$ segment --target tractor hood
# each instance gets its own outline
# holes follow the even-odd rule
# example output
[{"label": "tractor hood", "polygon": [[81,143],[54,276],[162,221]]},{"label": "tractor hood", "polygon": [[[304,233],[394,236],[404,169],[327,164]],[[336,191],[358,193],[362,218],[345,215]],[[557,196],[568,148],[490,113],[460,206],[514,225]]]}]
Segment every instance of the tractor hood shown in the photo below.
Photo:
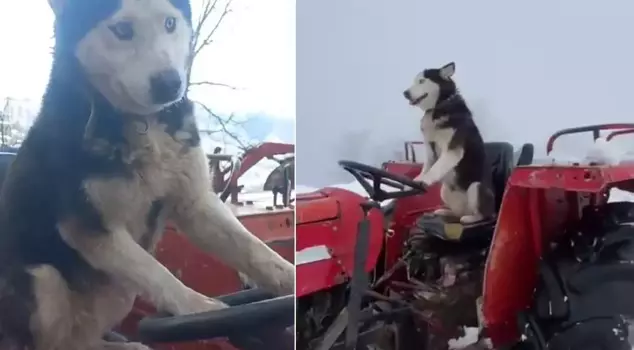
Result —
[{"label": "tractor hood", "polygon": [[[363,218],[363,212],[360,205],[367,199],[355,193],[341,188],[325,188],[314,192],[298,195],[296,199],[296,252],[297,280],[297,295],[301,296],[344,283],[350,278],[353,265],[354,253],[358,233],[357,228],[358,224]],[[370,271],[374,268],[383,244],[383,214],[378,210],[373,210],[369,213],[370,227],[370,246],[366,259],[366,271]]]}]

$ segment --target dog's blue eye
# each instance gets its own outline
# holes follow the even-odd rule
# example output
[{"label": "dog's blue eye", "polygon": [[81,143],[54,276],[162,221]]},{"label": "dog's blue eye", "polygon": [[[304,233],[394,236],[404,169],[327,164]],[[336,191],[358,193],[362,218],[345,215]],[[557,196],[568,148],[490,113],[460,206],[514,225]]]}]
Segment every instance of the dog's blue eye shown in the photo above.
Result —
[{"label": "dog's blue eye", "polygon": [[165,20],[164,26],[168,33],[172,33],[175,31],[176,27],[176,19],[173,17],[167,17]]},{"label": "dog's blue eye", "polygon": [[128,21],[122,21],[108,27],[119,40],[131,40],[134,36],[134,31],[132,23]]}]

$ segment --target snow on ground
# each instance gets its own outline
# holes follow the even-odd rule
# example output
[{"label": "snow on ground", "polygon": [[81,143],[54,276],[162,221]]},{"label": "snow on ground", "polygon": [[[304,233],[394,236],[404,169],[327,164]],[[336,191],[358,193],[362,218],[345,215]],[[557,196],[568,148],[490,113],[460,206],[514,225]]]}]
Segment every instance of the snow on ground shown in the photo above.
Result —
[{"label": "snow on ground", "polygon": [[258,192],[262,191],[265,181],[268,176],[278,165],[278,163],[272,160],[264,159],[257,164],[242,175],[238,181],[238,185],[244,185],[243,193],[247,193],[254,192]]}]

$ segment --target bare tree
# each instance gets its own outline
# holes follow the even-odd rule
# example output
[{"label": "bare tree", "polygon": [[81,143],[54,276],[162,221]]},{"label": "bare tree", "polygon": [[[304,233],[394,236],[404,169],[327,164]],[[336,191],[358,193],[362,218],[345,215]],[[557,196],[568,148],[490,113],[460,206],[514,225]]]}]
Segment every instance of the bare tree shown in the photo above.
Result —
[{"label": "bare tree", "polygon": [[[232,0],[201,0],[201,8],[197,19],[193,24],[194,28],[194,32],[192,45],[193,51],[191,58],[191,68],[195,65],[201,52],[209,47],[213,42],[218,30],[231,12]],[[201,128],[201,133],[212,134],[221,134],[224,144],[229,140],[233,140],[241,150],[246,150],[254,146],[245,142],[234,130],[241,128],[243,124],[235,119],[235,115],[222,116],[214,112],[211,107],[200,101],[193,101],[198,105],[207,113],[212,122],[211,128]],[[236,90],[236,87],[223,83],[205,80],[196,80],[192,81],[191,76],[192,71],[190,68],[188,79],[190,82],[189,89],[200,87],[218,87]]]},{"label": "bare tree", "polygon": [[0,150],[4,150],[8,147],[14,147],[22,142],[26,135],[26,131],[20,123],[19,116],[16,116],[14,109],[17,104],[16,100],[11,97],[5,97],[4,106],[0,112]]},{"label": "bare tree", "polygon": [[7,97],[5,100],[4,108],[3,109],[0,113],[1,118],[0,119],[0,146],[2,147],[6,146],[7,140],[7,126],[9,122],[9,111],[11,102],[11,98]]}]

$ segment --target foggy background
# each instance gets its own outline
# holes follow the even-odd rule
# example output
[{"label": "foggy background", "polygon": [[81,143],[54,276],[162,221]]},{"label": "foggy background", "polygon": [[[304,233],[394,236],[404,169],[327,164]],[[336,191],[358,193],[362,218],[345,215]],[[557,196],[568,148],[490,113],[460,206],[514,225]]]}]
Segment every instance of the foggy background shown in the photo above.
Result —
[{"label": "foggy background", "polygon": [[[630,106],[634,96],[634,3],[627,1],[551,0],[514,1],[386,0],[320,0],[316,1],[297,1],[297,184],[309,186],[318,186],[351,181],[351,177],[337,166],[336,160],[349,159],[377,165],[386,160],[403,158],[403,140],[422,140],[419,130],[421,111],[410,107],[402,95],[417,72],[429,67],[438,67],[450,61],[456,61],[456,81],[472,110],[486,140],[508,141],[518,146],[525,142],[535,143],[537,156],[544,152],[547,137],[558,129],[580,125],[613,122],[634,122],[634,113]],[[569,138],[556,145],[574,153],[582,152],[592,138],[589,134],[583,137]],[[620,141],[632,148],[634,135]]]}]

